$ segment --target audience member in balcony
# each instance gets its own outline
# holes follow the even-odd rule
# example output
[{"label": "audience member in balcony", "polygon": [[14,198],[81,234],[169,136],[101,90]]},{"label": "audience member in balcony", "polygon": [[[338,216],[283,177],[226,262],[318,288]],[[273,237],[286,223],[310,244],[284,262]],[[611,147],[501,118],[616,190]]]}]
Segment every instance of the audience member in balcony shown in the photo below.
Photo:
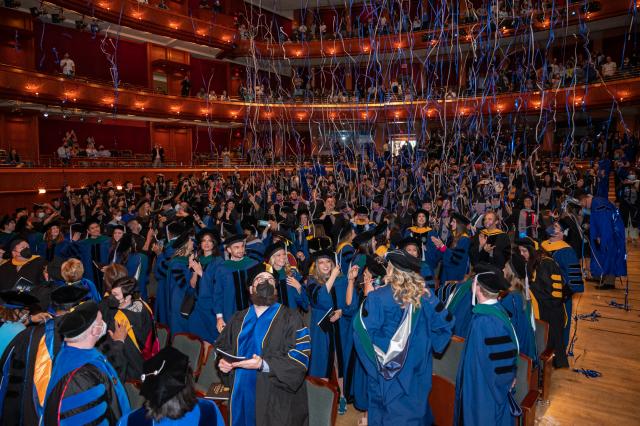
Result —
[{"label": "audience member in balcony", "polygon": [[151,156],[152,158],[152,166],[155,167],[161,167],[164,162],[164,150],[160,145],[156,144],[155,144],[152,150]]},{"label": "audience member in balcony", "polygon": [[617,69],[617,65],[614,61],[613,63],[611,56],[607,56],[606,58],[606,62],[601,65],[601,72],[603,77],[605,78],[612,77],[615,75]]},{"label": "audience member in balcony", "polygon": [[168,8],[168,7],[165,2],[165,0],[160,0],[159,4],[156,6],[160,9],[167,10]]},{"label": "audience member in balcony", "polygon": [[223,9],[220,0],[214,0],[212,7],[213,12],[218,13],[222,13]]},{"label": "audience member in balcony", "polygon": [[111,151],[105,148],[104,145],[100,145],[98,149],[98,157],[102,157],[104,158],[111,157]]},{"label": "audience member in balcony", "polygon": [[22,166],[23,164],[20,157],[15,148],[12,148],[6,160],[7,163],[13,165],[18,166]]},{"label": "audience member in balcony", "polygon": [[217,96],[215,91],[213,90],[212,90],[207,94],[209,102],[210,101],[215,101],[217,100]]},{"label": "audience member in balcony", "polygon": [[69,53],[65,53],[63,58],[60,62],[60,67],[63,74],[68,77],[74,77],[76,71],[75,66],[75,62],[70,58]]},{"label": "audience member in balcony", "polygon": [[184,79],[181,82],[181,95],[182,97],[186,97],[190,96],[191,83],[188,75],[185,75]]},{"label": "audience member in balcony", "polygon": [[90,158],[94,158],[98,156],[98,151],[95,147],[94,143],[89,141],[88,140],[87,146],[85,150],[86,156]]},{"label": "audience member in balcony", "polygon": [[71,159],[71,152],[68,146],[64,141],[63,143],[57,150],[57,155],[59,159],[63,165],[69,164],[69,160]]},{"label": "audience member in balcony", "polygon": [[204,99],[207,98],[207,94],[204,87],[201,87],[201,88],[197,94],[196,97],[200,99]]},{"label": "audience member in balcony", "polygon": [[222,93],[219,98],[220,101],[228,101],[229,99],[227,95],[227,94],[226,90],[223,90]]}]

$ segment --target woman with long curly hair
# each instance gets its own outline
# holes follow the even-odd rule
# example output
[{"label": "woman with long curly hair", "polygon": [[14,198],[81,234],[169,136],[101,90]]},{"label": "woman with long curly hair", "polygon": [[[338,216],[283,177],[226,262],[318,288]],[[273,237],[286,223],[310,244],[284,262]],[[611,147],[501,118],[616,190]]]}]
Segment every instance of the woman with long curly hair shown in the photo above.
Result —
[{"label": "woman with long curly hair", "polygon": [[368,423],[374,425],[420,425],[433,423],[427,398],[431,387],[432,365],[432,352],[443,352],[452,335],[453,317],[429,289],[425,289],[424,279],[420,275],[420,260],[403,251],[389,251],[386,256],[388,263],[384,286],[369,294],[354,322],[355,349],[365,369],[367,376],[368,410]]}]

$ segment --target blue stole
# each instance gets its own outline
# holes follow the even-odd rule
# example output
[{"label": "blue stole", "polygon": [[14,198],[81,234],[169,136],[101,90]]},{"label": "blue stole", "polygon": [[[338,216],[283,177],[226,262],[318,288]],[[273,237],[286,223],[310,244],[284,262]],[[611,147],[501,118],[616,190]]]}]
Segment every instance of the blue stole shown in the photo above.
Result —
[{"label": "blue stole", "polygon": [[[45,399],[45,404],[55,386],[68,374],[87,364],[91,364],[108,375],[109,380],[113,383],[122,414],[126,414],[131,410],[126,392],[118,377],[116,372],[103,354],[96,349],[80,349],[71,347],[64,343],[54,363]],[[101,383],[91,388],[65,398],[65,394],[61,395],[60,409],[59,416],[64,412],[72,410],[100,399],[106,391],[105,385]],[[81,413],[61,419],[60,426],[70,426],[89,423],[101,417],[107,410],[107,400]]]},{"label": "blue stole", "polygon": [[[264,340],[270,329],[272,322],[282,305],[278,303],[274,303],[259,317],[257,316],[253,304],[249,309],[243,321],[242,327],[237,339],[237,355],[249,359],[256,355],[262,355]],[[231,397],[231,415],[230,422],[231,426],[248,426],[256,424],[255,409],[257,370],[237,368],[235,372],[233,391]]]}]

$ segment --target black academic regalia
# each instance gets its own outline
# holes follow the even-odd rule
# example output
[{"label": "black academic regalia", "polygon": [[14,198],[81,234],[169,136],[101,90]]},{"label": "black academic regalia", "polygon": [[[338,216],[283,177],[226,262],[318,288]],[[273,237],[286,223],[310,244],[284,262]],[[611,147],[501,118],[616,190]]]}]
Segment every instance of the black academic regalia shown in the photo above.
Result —
[{"label": "black academic regalia", "polygon": [[[48,376],[34,387],[34,374],[36,361],[46,361],[47,356],[51,360],[60,349],[62,342],[61,336],[55,331],[57,324],[62,317],[56,317],[48,323],[28,327],[17,335],[7,347],[0,361],[0,368],[8,372],[7,377],[8,383],[3,401],[0,401],[2,408],[0,415],[0,425],[5,426],[29,426],[38,424],[38,415],[35,402],[44,403],[44,395],[48,381]],[[44,340],[53,348],[53,354],[42,353],[38,354],[40,343],[46,335],[50,335],[51,341]]]},{"label": "black academic regalia", "polygon": [[555,355],[554,362],[554,367],[568,367],[569,365],[566,353],[566,349],[563,336],[563,330],[568,320],[565,309],[564,302],[568,293],[562,279],[562,273],[559,267],[554,260],[548,257],[543,257],[534,272],[533,281],[530,288],[533,294],[532,304],[535,316],[549,324],[549,329],[548,348],[552,349]]},{"label": "black academic regalia", "polygon": [[491,244],[494,245],[493,255],[488,254],[484,249],[480,250],[479,239],[479,233],[472,237],[469,253],[470,261],[473,266],[480,262],[486,262],[496,266],[500,269],[503,269],[505,264],[510,260],[511,243],[507,234],[500,230],[489,231],[485,230],[480,231],[487,236],[487,244]]},{"label": "black academic regalia", "polygon": [[[308,424],[308,405],[306,389],[304,381],[307,373],[309,352],[309,343],[308,331],[300,314],[282,305],[273,319],[271,326],[264,340],[261,357],[269,364],[269,373],[257,372],[256,389],[248,392],[255,392],[256,410],[255,417],[257,426],[303,426]],[[227,353],[237,354],[237,344],[244,320],[250,308],[235,313],[214,345]],[[223,375],[223,379],[232,386],[234,382],[234,370],[228,375]],[[232,388],[232,393],[238,391]]]},{"label": "black academic regalia", "polygon": [[143,370],[143,364],[144,360],[142,352],[148,339],[153,330],[153,320],[148,310],[144,307],[140,301],[134,301],[129,308],[119,309],[108,306],[109,298],[105,298],[101,304],[101,311],[103,314],[103,320],[106,322],[108,330],[115,331],[115,323],[120,319],[115,315],[120,311],[127,319],[131,327],[131,331],[128,335],[124,342],[115,341],[107,336],[100,343],[99,350],[105,354],[123,382],[127,380],[139,380]]}]

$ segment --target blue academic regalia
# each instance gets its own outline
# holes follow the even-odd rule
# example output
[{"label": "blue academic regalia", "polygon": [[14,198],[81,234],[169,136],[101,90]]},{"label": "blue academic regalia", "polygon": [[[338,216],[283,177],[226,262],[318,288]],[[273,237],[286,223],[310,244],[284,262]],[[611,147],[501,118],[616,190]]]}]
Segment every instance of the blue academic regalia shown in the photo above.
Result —
[{"label": "blue academic regalia", "polygon": [[109,263],[110,240],[108,237],[102,235],[97,238],[88,238],[77,242],[81,252],[81,259],[84,269],[84,277],[90,280],[95,284],[98,291],[102,292],[104,288],[102,283],[103,275],[94,262],[100,265],[107,264]]},{"label": "blue academic regalia", "polygon": [[596,191],[595,196],[598,197],[608,198],[609,190],[609,183],[611,168],[611,160],[607,159],[599,161],[598,166],[599,166],[598,175],[596,178]]},{"label": "blue academic regalia", "polygon": [[[551,254],[553,258],[560,268],[563,280],[570,290],[572,294],[584,292],[584,283],[580,263],[574,249],[564,241],[551,242],[547,240],[542,243],[542,248],[546,251]],[[565,300],[565,308],[568,320],[565,326],[563,335],[565,347],[569,345],[572,314],[572,295]]]},{"label": "blue academic regalia", "polygon": [[434,273],[431,267],[428,262],[424,261],[421,261],[421,265],[420,274],[425,280],[425,286],[431,289],[435,289],[435,283],[434,279],[435,279]]},{"label": "blue academic regalia", "polygon": [[355,255],[355,249],[351,243],[344,243],[339,245],[336,251],[338,261],[341,271],[343,275],[347,276],[353,260]]},{"label": "blue academic regalia", "polygon": [[129,253],[125,266],[130,277],[136,278],[138,285],[138,289],[143,300],[147,301],[148,299],[147,289],[148,275],[148,259],[146,255],[142,253]]},{"label": "blue academic regalia", "polygon": [[440,276],[440,282],[444,283],[448,281],[462,281],[469,270],[469,255],[470,239],[466,236],[461,236],[458,240],[455,248],[447,248],[442,254],[442,266]]},{"label": "blue academic regalia", "polygon": [[304,227],[304,229],[296,231],[295,236],[293,243],[293,247],[291,251],[295,256],[299,251],[303,253],[306,259],[310,258],[310,255],[308,247],[308,240],[314,236],[310,235],[308,227]]},{"label": "blue academic regalia", "polygon": [[535,319],[532,311],[531,302],[527,300],[524,304],[524,298],[522,293],[518,291],[511,291],[504,297],[500,299],[500,303],[507,312],[514,328],[520,347],[520,353],[521,353],[532,359],[533,363],[536,364],[538,359],[535,336]]},{"label": "blue academic regalia", "polygon": [[302,276],[296,269],[292,267],[291,272],[292,276],[301,284],[301,288],[300,293],[293,287],[287,284],[287,276],[285,273],[284,268],[278,271],[274,270],[273,272],[278,278],[277,289],[279,302],[284,305],[294,310],[300,309],[306,312],[309,306],[309,300]]},{"label": "blue academic regalia", "polygon": [[[386,426],[394,425],[422,426],[433,422],[427,398],[431,388],[432,364],[432,351],[442,352],[450,340],[454,319],[432,292],[423,297],[419,309],[414,309],[412,313],[407,312],[395,301],[391,287],[387,285],[369,294],[359,313],[354,320],[354,341],[357,354],[366,372],[366,392],[368,396],[368,424]],[[381,366],[374,353],[373,345],[386,352],[392,339],[405,315],[412,315],[411,332],[406,349],[404,363],[401,355],[389,363],[402,364],[402,368],[393,375],[389,366]]]},{"label": "blue academic regalia", "polygon": [[[311,308],[310,330],[312,355],[308,375],[323,378],[328,378],[333,367],[333,354],[337,352],[339,368],[338,377],[346,377],[345,371],[349,364],[353,345],[353,337],[351,326],[353,316],[359,306],[357,294],[354,287],[352,295],[352,301],[351,305],[346,305],[346,293],[348,285],[346,276],[339,275],[329,293],[324,285],[309,277],[307,285]],[[330,332],[324,332],[317,324],[330,309],[342,309],[342,317],[335,322]],[[347,389],[343,394],[348,395]]]},{"label": "blue academic regalia", "polygon": [[491,305],[483,304],[474,306],[474,312],[459,365],[456,383],[456,397],[454,419],[454,425],[463,424],[467,426],[479,425],[514,426],[516,418],[511,414],[509,396],[517,371],[518,351],[515,333],[505,310],[498,302]]},{"label": "blue academic regalia", "polygon": [[267,246],[259,239],[254,240],[250,241],[245,244],[245,252],[246,256],[258,262],[262,262],[264,258],[265,251]]},{"label": "blue academic regalia", "polygon": [[198,399],[196,404],[192,410],[184,414],[184,416],[178,419],[164,418],[158,422],[147,417],[146,409],[143,407],[125,415],[118,421],[118,426],[212,426],[225,426],[224,420],[216,404],[212,401],[204,399]]},{"label": "blue academic regalia", "polygon": [[175,250],[171,245],[165,247],[163,252],[156,258],[156,262],[154,268],[154,274],[157,285],[155,305],[154,312],[158,323],[167,325],[169,322],[169,306],[170,294],[169,289],[166,283],[167,279],[168,269],[169,262]]},{"label": "blue academic regalia", "polygon": [[[105,416],[108,411],[113,412],[117,402],[118,411],[122,414],[130,412],[130,406],[126,392],[116,372],[104,355],[94,348],[90,349],[78,349],[64,344],[54,362],[44,404],[45,408],[44,425],[54,424],[62,426],[67,426],[97,423],[101,419],[106,422]],[[67,388],[71,373],[90,387],[68,396]],[[93,376],[83,377],[80,372],[87,369],[89,364],[99,371],[105,381],[99,381]],[[116,400],[109,400],[109,389],[110,387]],[[66,384],[61,388],[63,379]],[[57,419],[52,418],[53,414]]]},{"label": "blue academic regalia", "polygon": [[236,311],[246,309],[250,304],[248,286],[251,284],[248,282],[250,269],[259,263],[250,257],[245,257],[239,261],[226,260],[219,264],[214,275],[214,293],[213,297],[215,313],[222,314],[224,321],[228,322]]},{"label": "blue academic regalia", "polygon": [[456,319],[454,326],[453,333],[458,336],[463,337],[468,334],[472,316],[472,293],[471,289],[472,283],[472,278],[463,282],[456,284],[449,297],[446,302],[447,309],[453,314]]},{"label": "blue academic regalia", "polygon": [[[618,211],[612,203],[605,198],[599,197],[593,197],[591,206],[590,229],[590,245],[592,253],[590,265],[592,276],[597,277],[612,275],[616,277],[627,276],[627,259],[625,233],[625,228],[624,223]],[[599,237],[600,243],[595,242]]]},{"label": "blue academic regalia", "polygon": [[197,288],[188,290],[194,292],[196,300],[193,311],[187,320],[187,331],[198,336],[205,341],[213,344],[219,335],[216,325],[217,320],[214,305],[214,282],[215,272],[219,266],[224,260],[220,257],[213,257],[201,257],[200,262],[203,267],[203,276],[199,278]]},{"label": "blue academic regalia", "polygon": [[168,265],[168,272],[165,284],[170,293],[169,316],[169,327],[172,333],[188,332],[188,323],[187,318],[183,317],[181,313],[181,307],[186,293],[193,294],[190,282],[193,273],[189,267],[188,257],[184,256],[175,256],[170,261]]}]

